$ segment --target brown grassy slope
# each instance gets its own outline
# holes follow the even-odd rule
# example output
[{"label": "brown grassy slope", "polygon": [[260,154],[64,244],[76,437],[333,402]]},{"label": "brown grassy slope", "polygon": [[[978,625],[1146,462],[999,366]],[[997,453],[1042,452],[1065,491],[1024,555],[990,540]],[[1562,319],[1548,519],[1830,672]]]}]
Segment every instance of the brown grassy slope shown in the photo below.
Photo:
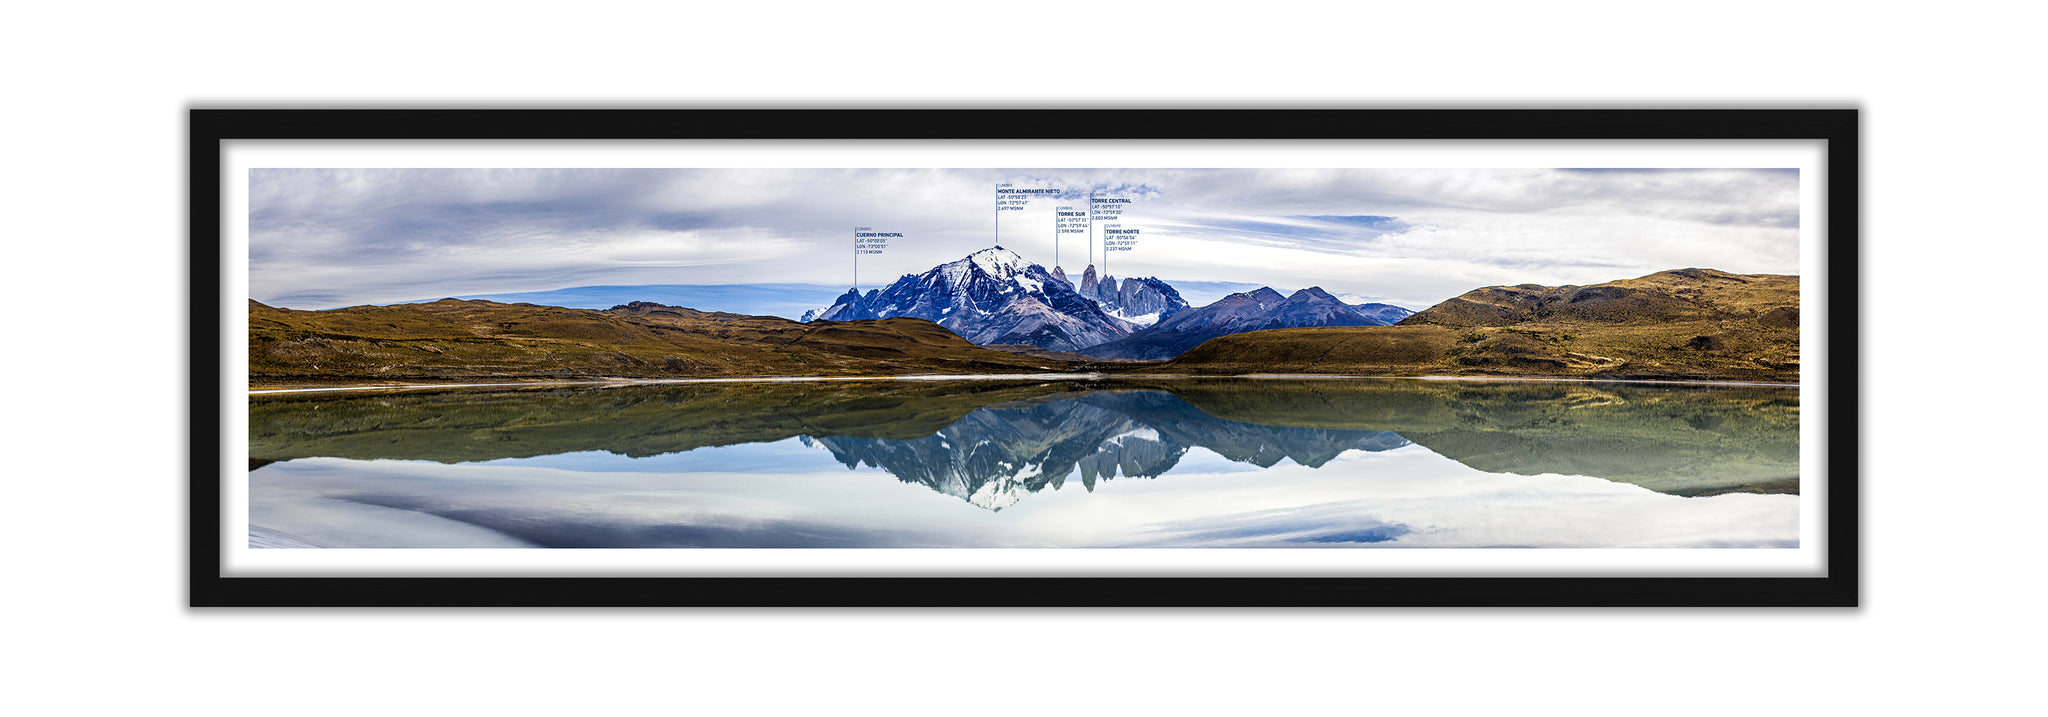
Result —
[{"label": "brown grassy slope", "polygon": [[1146,370],[1212,374],[1253,373],[1348,373],[1394,375],[1431,374],[1735,380],[1797,382],[1799,364],[1799,279],[1793,276],[1732,274],[1708,269],[1684,269],[1598,285],[1549,287],[1533,285],[1479,288],[1411,316],[1393,327],[1344,327],[1272,330],[1221,337]]},{"label": "brown grassy slope", "polygon": [[741,316],[638,303],[607,311],[446,299],[431,303],[305,311],[280,309],[249,301],[251,384],[372,383],[385,381],[586,379],[607,377],[664,378],[777,375],[887,375],[917,373],[1000,373],[1068,368],[1069,364],[979,348],[931,322],[904,318],[873,321],[800,323],[775,317]]}]

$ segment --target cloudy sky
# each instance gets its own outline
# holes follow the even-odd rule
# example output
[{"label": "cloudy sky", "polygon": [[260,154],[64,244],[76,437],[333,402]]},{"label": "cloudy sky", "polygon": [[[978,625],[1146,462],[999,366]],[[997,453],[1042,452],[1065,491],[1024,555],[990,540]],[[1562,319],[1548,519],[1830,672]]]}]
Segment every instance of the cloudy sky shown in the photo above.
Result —
[{"label": "cloudy sky", "polygon": [[[1318,169],[255,169],[249,173],[250,297],[275,306],[305,309],[429,300],[449,296],[576,297],[562,306],[645,298],[674,304],[692,297],[608,287],[726,285],[723,290],[695,290],[703,309],[759,309],[762,289],[733,285],[794,284],[778,314],[842,291],[856,281],[852,241],[856,225],[901,234],[883,254],[859,257],[858,284],[867,290],[998,243],[1042,265],[1062,265],[1077,278],[1092,252],[1086,235],[1068,235],[1055,246],[1054,211],[1059,206],[1087,207],[1089,194],[1130,199],[1120,224],[1143,232],[1134,250],[1107,256],[1109,274],[1159,277],[1180,286],[1197,306],[1241,285],[1267,285],[1285,293],[1315,285],[1354,301],[1383,301],[1418,310],[1476,287],[1505,284],[1591,284],[1692,266],[1748,273],[1799,273],[1799,178],[1798,170]],[[1063,191],[996,216],[995,184]],[[1103,265],[1098,221],[1094,262]]]}]

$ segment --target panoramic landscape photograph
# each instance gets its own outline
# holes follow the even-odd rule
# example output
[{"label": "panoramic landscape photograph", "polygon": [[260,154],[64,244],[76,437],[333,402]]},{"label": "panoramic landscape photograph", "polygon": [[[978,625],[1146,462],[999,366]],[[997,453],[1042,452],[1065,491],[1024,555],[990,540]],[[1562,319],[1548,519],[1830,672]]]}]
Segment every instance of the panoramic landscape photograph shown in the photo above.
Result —
[{"label": "panoramic landscape photograph", "polygon": [[1802,170],[1767,168],[1156,168],[251,168],[246,175],[247,548],[265,551],[330,548],[1247,548],[1254,549],[1573,548],[1799,549],[1802,539],[1801,325]]}]

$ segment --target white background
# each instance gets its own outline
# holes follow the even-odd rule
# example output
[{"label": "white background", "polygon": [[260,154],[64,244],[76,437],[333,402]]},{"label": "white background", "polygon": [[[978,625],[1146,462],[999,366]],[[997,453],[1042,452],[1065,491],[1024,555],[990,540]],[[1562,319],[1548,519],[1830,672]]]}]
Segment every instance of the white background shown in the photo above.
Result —
[{"label": "white background", "polygon": [[[1709,4],[1491,3],[1361,8],[1325,2],[1222,5],[1209,17],[1188,6],[849,3],[754,10],[604,3],[440,9],[421,3],[28,6],[9,12],[7,132],[7,375],[16,380],[6,486],[8,704],[23,714],[191,710],[211,714],[499,714],[951,712],[974,714],[1367,712],[1648,714],[1981,713],[2026,709],[2044,630],[2036,611],[2041,469],[2018,458],[2033,446],[2040,389],[2017,377],[2038,342],[2040,110],[2032,27],[1997,4],[1949,3],[1939,7],[1801,6],[1780,1]],[[184,608],[185,318],[184,110],[189,106],[506,106],[542,104],[587,106],[1374,107],[1397,106],[1855,106],[1864,109],[1865,608],[1853,610],[481,610],[192,610]]]}]

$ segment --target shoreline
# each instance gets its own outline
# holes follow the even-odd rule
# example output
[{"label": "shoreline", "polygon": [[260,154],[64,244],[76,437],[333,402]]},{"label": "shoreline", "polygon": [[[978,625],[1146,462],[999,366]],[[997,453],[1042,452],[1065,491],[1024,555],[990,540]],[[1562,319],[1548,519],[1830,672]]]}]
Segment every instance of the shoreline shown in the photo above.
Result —
[{"label": "shoreline", "polygon": [[474,383],[371,385],[320,387],[249,389],[247,394],[256,395],[333,391],[394,390],[445,388],[569,386],[617,386],[730,383],[779,383],[896,380],[946,381],[951,380],[1093,380],[1103,376],[1098,373],[1034,373],[1028,374],[929,374],[898,376],[780,376],[677,379],[608,379],[573,381],[546,381],[499,383]]},{"label": "shoreline", "polygon": [[1494,381],[1660,384],[1739,386],[1797,388],[1802,384],[1796,383],[1701,379],[1626,379],[1604,378],[1551,377],[1482,376],[1392,376],[1305,374],[1242,374],[1228,377],[1247,379],[1287,379],[1292,380],[1326,378],[1400,379],[1442,381]]},{"label": "shoreline", "polygon": [[1473,376],[1399,376],[1356,374],[1249,374],[1227,375],[1183,374],[1108,374],[1090,372],[1082,373],[982,374],[927,374],[900,376],[778,376],[677,379],[609,379],[570,381],[373,385],[247,389],[248,396],[344,391],[406,390],[453,388],[501,388],[567,386],[615,387],[641,385],[671,385],[737,383],[779,383],[869,381],[1094,380],[1108,378],[1131,379],[1193,379],[1210,378],[1264,380],[1391,380],[1605,383],[1692,385],[1797,388],[1802,384],[1746,381],[1663,379],[1617,379],[1561,377]]}]

